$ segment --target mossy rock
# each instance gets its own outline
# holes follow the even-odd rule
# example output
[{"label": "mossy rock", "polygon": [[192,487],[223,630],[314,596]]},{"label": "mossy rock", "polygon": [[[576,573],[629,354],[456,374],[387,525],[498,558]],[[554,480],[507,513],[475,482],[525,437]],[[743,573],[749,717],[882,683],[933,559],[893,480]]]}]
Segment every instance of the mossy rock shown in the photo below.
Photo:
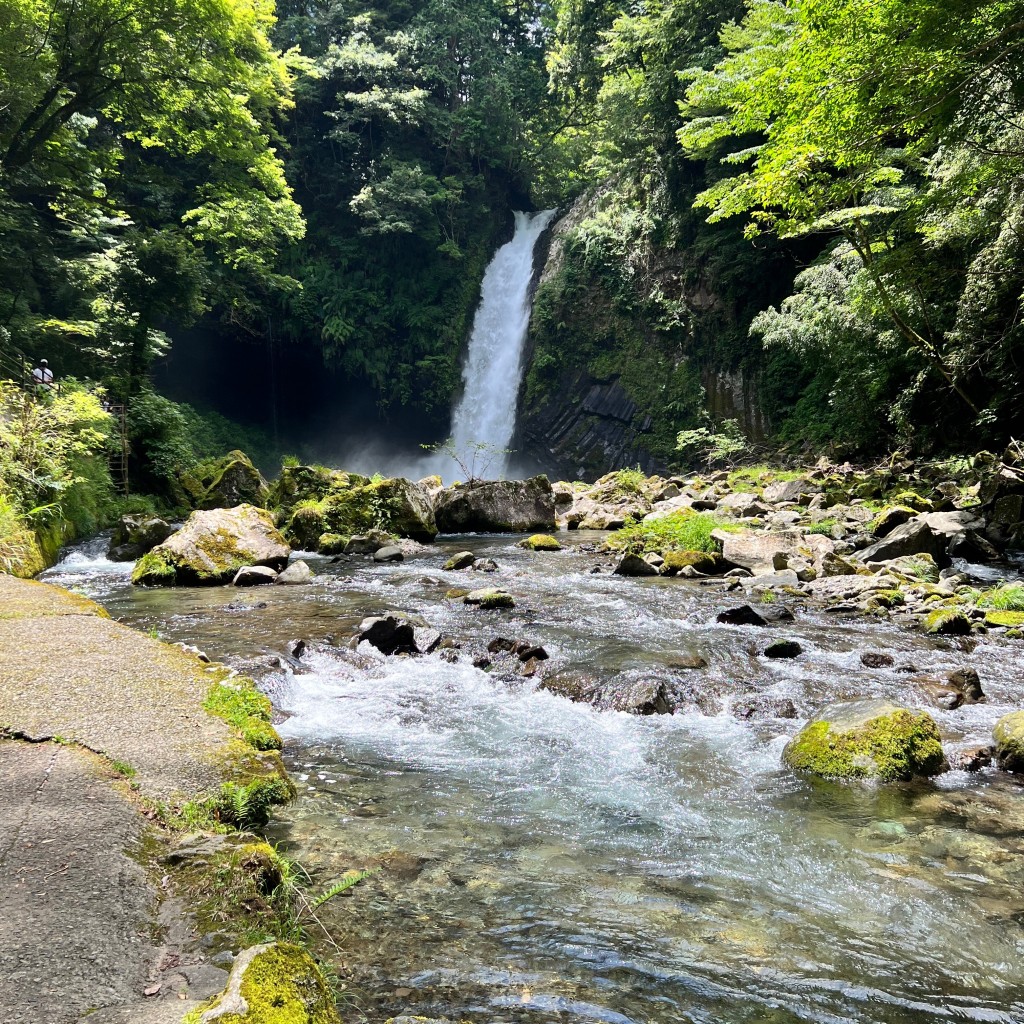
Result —
[{"label": "mossy rock", "polygon": [[1024,711],[1014,711],[999,719],[993,732],[996,760],[1000,767],[1007,771],[1018,773],[1024,772]]},{"label": "mossy rock", "polygon": [[1024,612],[1018,611],[1006,611],[992,610],[986,612],[984,621],[987,626],[1010,628],[1016,628],[1024,626]]},{"label": "mossy rock", "polygon": [[309,953],[297,946],[283,943],[270,943],[245,949],[235,958],[225,991],[207,1006],[190,1012],[184,1019],[183,1024],[342,1024],[333,996],[324,976]]},{"label": "mossy rock", "polygon": [[948,635],[963,636],[971,633],[971,621],[963,610],[957,607],[943,607],[930,612],[925,618],[923,624],[924,631],[930,635]]},{"label": "mossy rock", "polygon": [[326,555],[338,555],[343,553],[351,538],[349,536],[333,533],[324,533],[318,538],[316,549],[320,553]]},{"label": "mossy rock", "polygon": [[450,588],[445,595],[446,599],[451,600],[459,600],[463,599],[469,595],[470,591],[464,588]]},{"label": "mossy rock", "polygon": [[663,554],[665,571],[675,573],[688,566],[705,575],[712,575],[719,572],[724,571],[725,565],[720,554],[713,552],[704,552],[692,550],[667,551]]},{"label": "mossy rock", "polygon": [[561,545],[553,536],[542,534],[537,534],[519,542],[518,546],[532,551],[543,552],[551,552],[563,550]]},{"label": "mossy rock", "polygon": [[918,514],[914,509],[906,505],[896,505],[885,509],[869,524],[868,528],[875,536],[883,537],[899,526],[907,522]]},{"label": "mossy rock", "polygon": [[469,592],[463,599],[465,604],[477,606],[484,610],[495,609],[510,609],[515,607],[515,602],[512,595],[504,591],[493,588],[487,588]]},{"label": "mossy rock", "polygon": [[279,571],[287,566],[290,550],[282,535],[277,531],[268,512],[250,505],[242,505],[230,510],[220,509],[194,512],[182,528],[139,560],[132,574],[132,583],[138,585],[215,585],[229,583],[240,568],[248,566],[265,566]]},{"label": "mossy rock", "polygon": [[321,536],[325,531],[326,522],[323,507],[318,503],[300,505],[296,507],[283,531],[284,536],[294,548],[307,551],[316,550]]},{"label": "mossy rock", "polygon": [[180,482],[194,508],[206,510],[221,508],[233,508],[242,504],[247,504],[262,507],[266,505],[269,494],[268,485],[246,454],[237,449],[222,458],[205,461],[181,475]]},{"label": "mossy rock", "polygon": [[918,776],[932,776],[944,770],[947,766],[937,726],[929,714],[900,707],[883,700],[870,699],[832,705],[806,726],[785,747],[782,760],[791,768],[830,778],[864,779],[869,778],[885,781],[905,780]]},{"label": "mossy rock", "polygon": [[908,490],[897,493],[891,497],[891,501],[896,505],[912,508],[917,513],[922,513],[934,511],[934,506],[933,502],[914,491]]}]

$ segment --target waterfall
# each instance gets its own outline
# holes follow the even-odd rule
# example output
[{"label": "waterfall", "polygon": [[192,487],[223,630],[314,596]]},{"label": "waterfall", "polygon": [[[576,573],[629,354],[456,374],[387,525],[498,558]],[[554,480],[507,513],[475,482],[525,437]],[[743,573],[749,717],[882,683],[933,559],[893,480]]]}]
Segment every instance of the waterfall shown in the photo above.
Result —
[{"label": "waterfall", "polygon": [[463,373],[464,393],[453,413],[451,436],[455,451],[470,464],[476,456],[476,473],[490,477],[502,477],[509,457],[501,453],[508,448],[514,435],[517,404],[523,370],[523,350],[529,324],[534,247],[555,216],[555,209],[535,214],[515,212],[515,236],[496,253],[485,273]]}]

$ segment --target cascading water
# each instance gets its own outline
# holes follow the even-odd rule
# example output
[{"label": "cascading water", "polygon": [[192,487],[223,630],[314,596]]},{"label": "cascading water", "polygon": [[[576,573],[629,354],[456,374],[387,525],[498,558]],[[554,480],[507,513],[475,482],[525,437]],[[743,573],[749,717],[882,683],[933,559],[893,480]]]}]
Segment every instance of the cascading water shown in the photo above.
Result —
[{"label": "cascading water", "polygon": [[502,476],[508,461],[507,450],[514,434],[517,402],[523,369],[523,349],[529,322],[534,249],[538,240],[554,218],[556,210],[534,214],[515,212],[515,236],[496,253],[485,274],[463,374],[464,393],[453,414],[451,435],[455,451],[470,465],[476,460],[475,473],[485,472],[492,477]]}]

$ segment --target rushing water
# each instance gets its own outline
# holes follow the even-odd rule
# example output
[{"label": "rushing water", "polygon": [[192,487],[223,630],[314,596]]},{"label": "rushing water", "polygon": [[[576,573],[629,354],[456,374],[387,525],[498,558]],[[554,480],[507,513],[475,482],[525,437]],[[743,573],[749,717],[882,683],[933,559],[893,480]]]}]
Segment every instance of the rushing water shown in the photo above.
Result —
[{"label": "rushing water", "polygon": [[523,348],[529,324],[531,287],[534,275],[534,248],[557,211],[551,210],[535,214],[515,212],[515,232],[512,240],[499,249],[486,271],[463,371],[464,391],[452,417],[452,439],[456,451],[475,476],[502,476],[507,464],[507,451],[515,430],[516,413],[523,368]]},{"label": "rushing water", "polygon": [[[859,653],[882,649],[926,672],[972,665],[980,672],[989,702],[935,715],[949,750],[985,742],[997,717],[1021,703],[1020,647],[999,639],[930,641],[881,623],[802,612],[794,623],[764,631],[715,624],[715,612],[733,601],[718,589],[678,580],[629,580],[589,572],[600,556],[574,551],[540,555],[514,548],[512,537],[448,540],[397,565],[310,560],[321,575],[301,588],[138,590],[95,550],[76,553],[50,577],[101,599],[116,616],[257,672],[285,716],[280,726],[301,796],[274,825],[273,836],[325,886],[352,867],[381,871],[321,910],[342,951],[335,955],[347,987],[346,1021],[381,1022],[401,1012],[473,1022],[570,1022],[574,1024],[870,1022],[1024,1021],[1024,796],[1014,781],[993,771],[904,786],[839,785],[798,777],[781,766],[780,751],[801,720],[737,720],[727,710],[736,697],[764,694],[792,698],[802,717],[833,699],[876,694],[925,707],[905,673],[863,668]],[[681,714],[643,718],[593,711],[537,689],[533,681],[474,669],[471,655],[498,634],[542,642],[552,655],[548,669],[626,680],[658,673],[694,690],[694,708]],[[412,612],[463,645],[455,664],[441,656],[390,658],[344,646],[361,616],[387,609]],[[518,596],[515,612],[483,613],[444,599],[445,591],[479,576],[440,570],[449,553],[467,547],[498,560],[500,573],[486,578]],[[796,637],[806,652],[794,662],[769,662],[759,655],[767,636]],[[280,656],[298,636],[314,642],[294,666]],[[682,654],[702,654],[711,665],[695,672],[676,667]]]}]

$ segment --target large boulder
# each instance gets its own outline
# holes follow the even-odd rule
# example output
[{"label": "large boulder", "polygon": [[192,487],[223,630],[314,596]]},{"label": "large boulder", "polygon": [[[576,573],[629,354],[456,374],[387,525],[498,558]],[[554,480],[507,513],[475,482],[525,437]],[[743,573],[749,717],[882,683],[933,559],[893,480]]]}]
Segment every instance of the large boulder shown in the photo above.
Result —
[{"label": "large boulder", "polygon": [[281,943],[269,943],[244,949],[235,957],[225,991],[207,1008],[189,1015],[187,1019],[198,1024],[269,1024],[276,1022],[291,1024],[342,1024],[331,989],[312,956],[298,946]]},{"label": "large boulder", "polygon": [[422,543],[431,543],[439,532],[436,523],[430,493],[424,485],[402,478],[392,478],[367,485],[376,500],[383,509],[387,529],[396,536],[409,538]]},{"label": "large boulder", "polygon": [[765,501],[771,504],[778,504],[790,502],[799,502],[802,495],[813,495],[821,492],[821,486],[805,478],[793,480],[775,483],[765,486],[762,493]]},{"label": "large boulder", "polygon": [[181,483],[195,508],[205,510],[221,508],[233,508],[245,503],[263,507],[266,503],[269,491],[267,483],[245,453],[235,449],[222,459],[209,460],[183,474]]},{"label": "large boulder", "polygon": [[230,583],[240,568],[248,566],[265,566],[280,571],[287,566],[290,550],[283,537],[274,526],[270,513],[250,505],[241,505],[235,508],[193,512],[182,528],[139,560],[132,574],[132,583],[143,585],[214,585]]},{"label": "large boulder", "polygon": [[927,713],[904,708],[880,699],[868,699],[836,704],[826,708],[788,743],[783,752],[783,761],[792,768],[831,778],[872,778],[884,781],[906,780],[918,776],[932,776],[944,770],[947,766],[937,726]]},{"label": "large boulder", "polygon": [[866,563],[887,561],[909,555],[930,554],[939,566],[947,566],[950,562],[947,551],[953,537],[964,529],[951,531],[954,521],[945,517],[963,516],[963,513],[934,513],[914,518],[894,528],[881,540],[858,552],[859,558]]},{"label": "large boulder", "polygon": [[486,481],[449,487],[437,494],[434,511],[437,528],[443,533],[457,533],[480,532],[487,533],[530,532],[554,529],[556,521],[556,504],[551,485],[545,475],[522,481]]},{"label": "large boulder", "polygon": [[803,534],[795,530],[765,531],[739,531],[715,530],[711,536],[722,544],[722,554],[725,561],[749,570],[755,575],[764,575],[787,567],[790,559],[802,559],[813,564],[821,572],[823,556],[834,552],[835,542],[829,538],[818,534]]},{"label": "large boulder", "polygon": [[121,517],[115,527],[107,557],[115,561],[134,561],[168,538],[174,530],[165,520],[155,516],[141,515],[126,515]]}]

